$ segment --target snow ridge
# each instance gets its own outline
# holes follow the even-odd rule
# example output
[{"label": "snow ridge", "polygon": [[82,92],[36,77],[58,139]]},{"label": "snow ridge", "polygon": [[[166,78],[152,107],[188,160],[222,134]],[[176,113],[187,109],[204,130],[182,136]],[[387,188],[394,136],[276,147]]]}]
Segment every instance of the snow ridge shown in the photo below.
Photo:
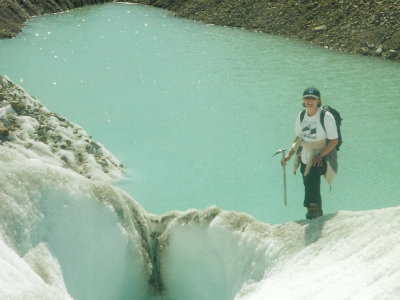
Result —
[{"label": "snow ridge", "polygon": [[85,177],[109,181],[121,178],[123,167],[119,161],[100,144],[96,142],[80,127],[60,116],[51,112],[36,99],[32,97],[21,88],[13,83],[6,77],[0,75],[0,146],[12,148],[17,152],[31,158],[39,159],[45,162],[71,169]]}]

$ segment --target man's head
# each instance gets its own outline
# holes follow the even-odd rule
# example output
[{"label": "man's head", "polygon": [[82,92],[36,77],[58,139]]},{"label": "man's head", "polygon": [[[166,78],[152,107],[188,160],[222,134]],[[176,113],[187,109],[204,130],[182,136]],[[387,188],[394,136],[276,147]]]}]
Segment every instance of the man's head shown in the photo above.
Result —
[{"label": "man's head", "polygon": [[303,91],[303,106],[308,106],[310,105],[306,105],[307,100],[309,103],[312,99],[312,101],[317,101],[318,104],[317,105],[318,107],[322,105],[322,103],[320,97],[320,92],[317,88],[312,86],[313,87],[309,87]]}]

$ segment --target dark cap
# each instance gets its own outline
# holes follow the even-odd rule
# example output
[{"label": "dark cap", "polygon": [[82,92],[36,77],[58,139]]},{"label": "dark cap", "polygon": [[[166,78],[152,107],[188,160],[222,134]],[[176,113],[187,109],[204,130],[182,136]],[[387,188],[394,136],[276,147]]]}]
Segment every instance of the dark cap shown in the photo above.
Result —
[{"label": "dark cap", "polygon": [[303,98],[316,98],[320,99],[320,92],[317,88],[313,87],[310,87],[306,89],[303,93]]}]

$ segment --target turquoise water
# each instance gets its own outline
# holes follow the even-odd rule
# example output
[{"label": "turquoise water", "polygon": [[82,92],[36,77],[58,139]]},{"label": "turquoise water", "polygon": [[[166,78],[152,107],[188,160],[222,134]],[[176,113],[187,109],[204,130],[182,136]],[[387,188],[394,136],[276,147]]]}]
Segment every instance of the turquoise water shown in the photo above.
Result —
[{"label": "turquoise water", "polygon": [[177,18],[167,11],[139,5],[106,4],[88,7],[61,14],[44,16],[30,20],[16,39],[0,41],[0,73],[7,75],[53,111],[78,124],[119,158],[127,168],[126,179],[117,184],[127,191],[149,212],[160,214],[172,210],[183,210],[216,205],[223,209],[247,212],[262,221],[275,224],[304,218],[303,189],[300,175],[294,176],[287,169],[288,207],[283,207],[282,172],[278,158],[271,156],[277,149],[290,146],[294,136],[294,120],[301,108],[301,94],[305,87],[312,85],[320,87],[324,103],[334,106],[342,113],[344,142],[340,153],[339,172],[331,192],[326,184],[322,185],[325,213],[334,213],[340,210],[364,210],[400,205],[398,191],[400,178],[398,154],[400,150],[400,107],[398,103],[400,80],[400,64],[372,58],[343,54],[312,46],[299,41],[236,29],[207,25]]}]

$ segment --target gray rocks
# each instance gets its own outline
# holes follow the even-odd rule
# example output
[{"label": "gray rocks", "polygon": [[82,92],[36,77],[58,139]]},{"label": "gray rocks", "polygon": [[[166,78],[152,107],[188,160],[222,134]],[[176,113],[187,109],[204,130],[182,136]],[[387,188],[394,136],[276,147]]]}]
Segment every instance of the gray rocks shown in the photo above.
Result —
[{"label": "gray rocks", "polygon": [[0,125],[0,138],[4,138],[8,136],[9,134],[9,130],[1,124]]},{"label": "gray rocks", "polygon": [[313,31],[322,31],[327,30],[327,26],[326,25],[323,25],[313,28]]},{"label": "gray rocks", "polygon": [[16,101],[11,101],[11,106],[17,114],[21,114],[25,109],[25,105],[20,102]]}]

